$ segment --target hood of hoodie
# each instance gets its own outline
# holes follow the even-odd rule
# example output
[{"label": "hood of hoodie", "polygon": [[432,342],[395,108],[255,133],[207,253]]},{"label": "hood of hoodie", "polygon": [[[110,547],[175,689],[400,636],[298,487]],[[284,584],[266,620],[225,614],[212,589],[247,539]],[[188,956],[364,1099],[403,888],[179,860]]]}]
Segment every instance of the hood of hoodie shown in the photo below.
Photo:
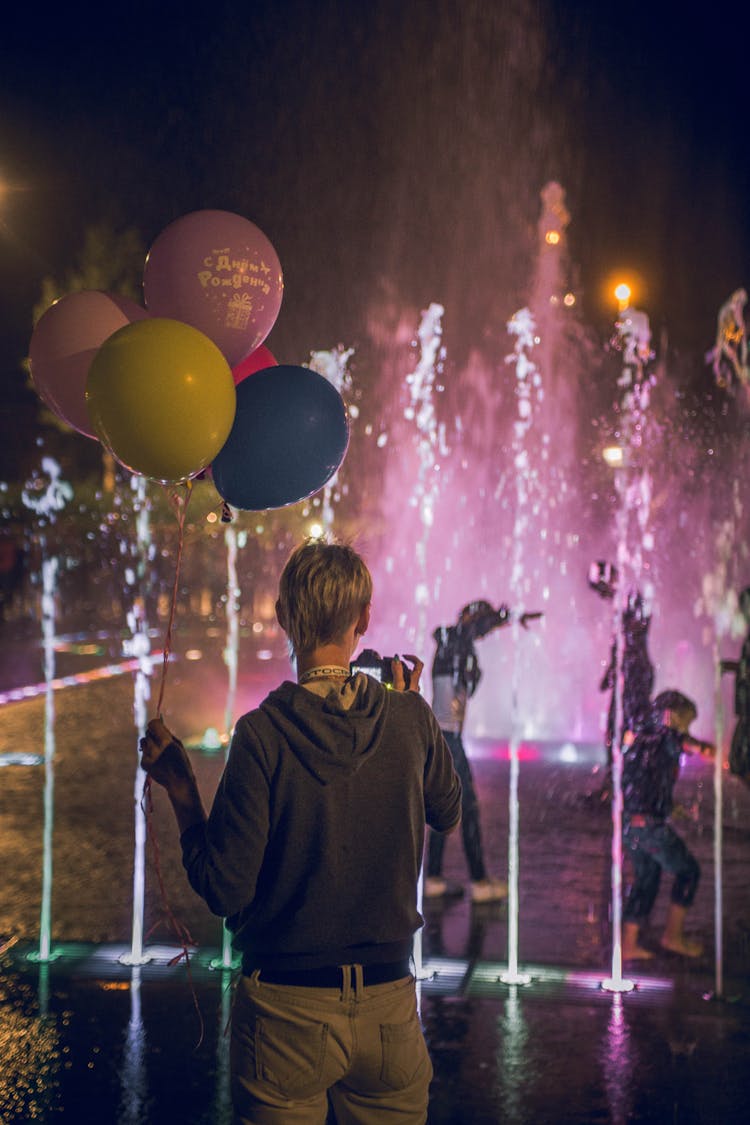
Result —
[{"label": "hood of hoodie", "polygon": [[332,686],[328,694],[322,696],[288,680],[267,696],[259,708],[284,739],[290,750],[320,783],[329,784],[354,773],[379,749],[389,703],[387,689],[374,679],[359,672],[340,687]]}]

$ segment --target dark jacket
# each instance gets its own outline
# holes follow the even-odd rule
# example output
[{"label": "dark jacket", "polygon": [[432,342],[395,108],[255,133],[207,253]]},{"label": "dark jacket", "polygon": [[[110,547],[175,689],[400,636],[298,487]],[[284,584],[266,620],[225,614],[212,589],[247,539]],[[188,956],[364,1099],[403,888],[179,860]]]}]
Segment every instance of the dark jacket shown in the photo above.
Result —
[{"label": "dark jacket", "polygon": [[419,694],[393,692],[362,672],[324,698],[287,681],[237,723],[226,766],[206,825],[196,825],[182,835],[183,861],[191,884],[215,914],[226,916],[236,947],[258,967],[312,968],[323,965],[392,961],[409,955],[414,932],[423,924],[415,902],[426,822],[440,832],[455,827],[460,817],[460,785],[434,715]]},{"label": "dark jacket", "polygon": [[683,745],[683,737],[672,728],[652,722],[637,735],[633,743],[624,753],[622,777],[624,815],[642,814],[666,821],[672,811],[674,786],[678,776]]}]

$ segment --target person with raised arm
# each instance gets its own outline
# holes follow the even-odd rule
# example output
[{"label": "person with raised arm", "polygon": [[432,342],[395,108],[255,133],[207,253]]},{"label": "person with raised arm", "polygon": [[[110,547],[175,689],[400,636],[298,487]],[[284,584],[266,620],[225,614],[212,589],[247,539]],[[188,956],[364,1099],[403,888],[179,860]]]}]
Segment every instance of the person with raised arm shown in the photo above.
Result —
[{"label": "person with raised arm", "polygon": [[[472,772],[465,749],[462,736],[468,701],[476,692],[481,676],[475,642],[496,629],[508,625],[512,619],[508,606],[502,604],[495,610],[488,601],[477,600],[463,607],[454,625],[438,627],[432,635],[437,645],[432,666],[432,707],[449,748],[462,786],[462,811],[461,824],[463,848],[470,876],[472,901],[480,903],[502,900],[507,897],[507,882],[488,873],[484,854],[478,803]],[[455,893],[443,875],[443,863],[445,838],[443,834],[430,832],[423,892],[425,898],[432,899]],[[541,617],[541,612],[522,613],[518,620],[521,626],[527,629],[529,621]]]}]

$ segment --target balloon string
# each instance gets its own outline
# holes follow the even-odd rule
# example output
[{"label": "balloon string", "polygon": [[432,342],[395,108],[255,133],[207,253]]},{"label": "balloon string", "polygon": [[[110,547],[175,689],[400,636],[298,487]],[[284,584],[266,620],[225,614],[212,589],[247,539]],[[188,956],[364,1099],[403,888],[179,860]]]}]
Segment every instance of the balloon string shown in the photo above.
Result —
[{"label": "balloon string", "polygon": [[[188,947],[196,945],[186,926],[177,919],[169,903],[161,867],[161,854],[153,823],[153,801],[151,776],[147,774],[145,778],[142,799],[146,822],[148,839],[151,845],[154,867],[159,887],[163,909],[182,948],[180,953],[170,961],[170,966],[184,958],[194,1005],[198,1014],[200,1031],[197,1047],[202,1043],[204,1035],[204,1025],[193,980]],[[172,639],[185,535],[185,523],[187,508],[192,492],[192,480],[185,482],[185,497],[181,497],[178,491],[168,491],[167,496],[177,516],[178,538],[174,578],[168,622],[163,648],[163,662],[156,713],[161,717],[168,665],[172,647]]]},{"label": "balloon string", "polygon": [[[190,959],[189,946],[196,947],[196,943],[186,925],[177,918],[170,905],[163,877],[159,844],[153,825],[153,794],[151,777],[147,773],[144,782],[141,804],[146,823],[148,840],[151,846],[154,866],[164,911],[182,950],[168,962],[170,968],[184,958],[188,979],[193,1001],[199,1020],[199,1037],[194,1049],[199,1049],[204,1037],[204,1023],[197,996]],[[158,923],[154,923],[146,936],[147,940]]]},{"label": "balloon string", "polygon": [[178,542],[174,578],[168,622],[163,649],[163,659],[161,679],[156,713],[161,717],[163,700],[166,682],[167,669],[172,647],[172,636],[175,616],[181,566],[184,544],[184,535],[185,521],[188,504],[192,493],[192,480],[184,481],[186,490],[184,499],[175,491],[167,494],[171,504],[176,513],[178,526]]}]

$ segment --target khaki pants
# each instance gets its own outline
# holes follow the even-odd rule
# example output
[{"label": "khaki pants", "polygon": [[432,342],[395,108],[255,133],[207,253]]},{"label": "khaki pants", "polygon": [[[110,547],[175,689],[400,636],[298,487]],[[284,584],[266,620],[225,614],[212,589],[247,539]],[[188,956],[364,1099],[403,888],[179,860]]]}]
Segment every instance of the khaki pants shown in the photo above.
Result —
[{"label": "khaki pants", "polygon": [[433,1072],[417,1011],[414,977],[364,988],[361,984],[361,966],[353,966],[354,982],[337,989],[264,984],[258,972],[240,978],[233,1001],[231,1047],[232,1095],[236,1125],[325,1125],[330,1097],[337,1125],[381,1125],[384,1120],[395,1125],[424,1125],[427,1117],[428,1088]]}]

